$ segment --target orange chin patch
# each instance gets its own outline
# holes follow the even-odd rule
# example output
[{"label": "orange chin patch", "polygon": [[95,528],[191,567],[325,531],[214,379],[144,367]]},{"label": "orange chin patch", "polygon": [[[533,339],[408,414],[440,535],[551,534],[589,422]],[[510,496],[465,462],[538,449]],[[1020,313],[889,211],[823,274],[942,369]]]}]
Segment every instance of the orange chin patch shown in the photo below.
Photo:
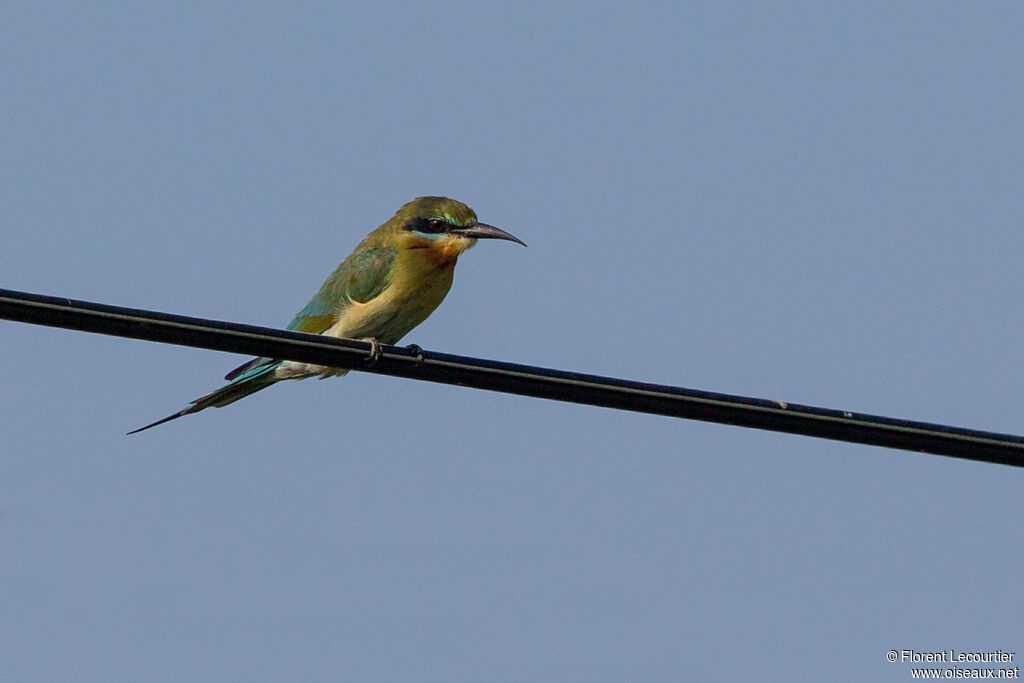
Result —
[{"label": "orange chin patch", "polygon": [[438,266],[444,266],[452,263],[467,249],[474,245],[476,240],[447,235],[443,237],[426,240],[427,244],[425,249],[419,250],[420,253],[426,256]]}]

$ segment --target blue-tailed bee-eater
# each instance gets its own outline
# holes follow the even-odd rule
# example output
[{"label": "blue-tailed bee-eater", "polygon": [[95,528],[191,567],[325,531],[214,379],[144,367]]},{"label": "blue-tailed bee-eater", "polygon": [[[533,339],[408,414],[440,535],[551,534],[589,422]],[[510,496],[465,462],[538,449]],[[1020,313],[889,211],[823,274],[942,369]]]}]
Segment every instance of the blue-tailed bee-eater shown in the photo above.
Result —
[{"label": "blue-tailed bee-eater", "polygon": [[[378,344],[394,344],[431,314],[443,300],[452,285],[454,268],[460,255],[482,238],[504,239],[524,244],[521,240],[498,228],[479,222],[474,211],[464,204],[447,197],[419,197],[402,206],[392,218],[370,233],[334,271],[288,326],[289,330],[372,341],[375,352]],[[343,375],[348,370],[270,358],[255,358],[226,374],[227,384],[213,392],[192,401],[189,407],[129,433],[133,434],[174,419],[211,407],[222,407],[282,380]]]}]

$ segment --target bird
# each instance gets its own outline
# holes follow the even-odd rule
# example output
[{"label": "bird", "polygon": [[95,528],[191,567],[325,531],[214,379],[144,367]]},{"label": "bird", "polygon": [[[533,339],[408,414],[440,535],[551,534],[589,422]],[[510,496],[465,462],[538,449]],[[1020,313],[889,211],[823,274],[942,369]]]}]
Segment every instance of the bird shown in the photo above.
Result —
[{"label": "bird", "polygon": [[[476,213],[464,203],[442,196],[422,196],[404,204],[393,217],[368,234],[329,276],[317,292],[295,316],[286,329],[294,331],[367,341],[372,345],[371,358],[379,353],[379,344],[394,344],[427,318],[445,298],[452,284],[454,269],[459,256],[481,239],[507,240],[526,246],[522,240],[499,228],[479,222]],[[224,379],[228,381],[217,390],[193,400],[185,409],[127,433],[135,434],[175,419],[212,407],[223,407],[283,380],[345,375],[348,370],[292,361],[263,357],[250,360],[228,373]]]}]

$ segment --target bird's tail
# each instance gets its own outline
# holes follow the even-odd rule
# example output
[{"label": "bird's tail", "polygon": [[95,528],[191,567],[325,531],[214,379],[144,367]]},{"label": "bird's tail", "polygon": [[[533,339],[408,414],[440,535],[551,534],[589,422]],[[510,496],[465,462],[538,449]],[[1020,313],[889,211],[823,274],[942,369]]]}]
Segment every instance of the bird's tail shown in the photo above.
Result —
[{"label": "bird's tail", "polygon": [[211,393],[194,400],[185,409],[130,432],[128,434],[134,434],[186,415],[198,412],[209,407],[222,407],[263,389],[279,381],[273,374],[281,361],[270,359],[257,359],[238,369],[245,371],[229,373],[231,381]]}]

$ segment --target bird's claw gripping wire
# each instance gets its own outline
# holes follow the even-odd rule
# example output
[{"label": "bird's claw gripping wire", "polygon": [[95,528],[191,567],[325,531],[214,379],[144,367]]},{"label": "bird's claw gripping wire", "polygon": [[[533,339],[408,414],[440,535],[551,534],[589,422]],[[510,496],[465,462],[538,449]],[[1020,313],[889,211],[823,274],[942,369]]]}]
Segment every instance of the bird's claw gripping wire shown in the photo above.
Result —
[{"label": "bird's claw gripping wire", "polygon": [[369,354],[364,360],[365,367],[374,367],[382,355],[381,346],[379,342],[374,338],[363,340],[370,343],[371,347]]},{"label": "bird's claw gripping wire", "polygon": [[423,350],[419,345],[415,344],[409,344],[404,348],[414,354],[415,354],[413,359],[418,365],[424,361],[424,354]]}]

